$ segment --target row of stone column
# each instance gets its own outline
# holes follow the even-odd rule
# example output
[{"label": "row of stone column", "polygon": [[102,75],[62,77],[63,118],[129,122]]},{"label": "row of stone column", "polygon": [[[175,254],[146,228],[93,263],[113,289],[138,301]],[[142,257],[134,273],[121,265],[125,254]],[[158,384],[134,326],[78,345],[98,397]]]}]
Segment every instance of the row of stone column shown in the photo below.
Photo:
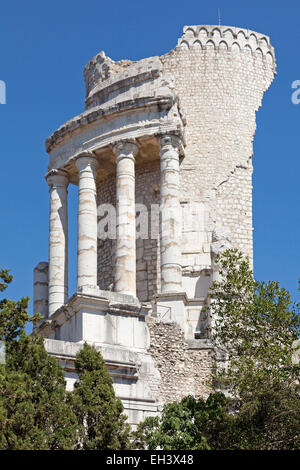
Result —
[{"label": "row of stone column", "polygon": [[[114,291],[136,296],[136,233],[135,210],[135,158],[138,152],[138,144],[131,142],[122,141],[114,145],[113,150],[116,157],[116,213],[117,217]],[[161,200],[160,225],[161,274],[161,289],[163,293],[181,291],[181,254],[180,243],[181,215],[179,197],[179,151],[181,143],[178,137],[170,135],[160,137]],[[46,177],[50,190],[49,258],[49,293],[48,300],[50,316],[59,308],[67,302],[68,296],[68,215],[67,202],[68,174],[62,170],[51,170]],[[78,208],[77,269],[77,290],[87,287],[95,288],[97,284],[97,215],[96,182],[98,163],[94,153],[86,152],[79,155],[76,159],[76,165],[79,173]]]}]

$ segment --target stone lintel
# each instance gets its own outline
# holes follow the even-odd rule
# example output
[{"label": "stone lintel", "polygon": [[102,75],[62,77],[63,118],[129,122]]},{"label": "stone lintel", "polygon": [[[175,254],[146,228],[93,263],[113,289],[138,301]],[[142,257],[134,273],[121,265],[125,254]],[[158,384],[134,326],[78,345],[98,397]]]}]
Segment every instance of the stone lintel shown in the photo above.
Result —
[{"label": "stone lintel", "polygon": [[208,339],[189,339],[185,340],[185,342],[187,345],[188,349],[195,349],[199,350],[206,349],[214,349],[214,346],[212,342]]},{"label": "stone lintel", "polygon": [[114,306],[119,305],[126,307],[127,306],[134,307],[138,310],[140,310],[142,306],[146,308],[138,299],[137,297],[132,295],[115,292],[104,290],[91,288],[87,287],[84,287],[77,290],[77,292],[72,298],[77,295],[77,296],[81,296],[100,299],[108,301],[110,305]]},{"label": "stone lintel", "polygon": [[189,301],[186,292],[171,292],[169,293],[160,293],[155,295],[154,297],[156,304],[157,302],[174,301],[183,301],[185,306],[186,305],[187,305]]},{"label": "stone lintel", "polygon": [[[95,344],[93,345],[101,352],[106,365],[108,368],[111,375],[117,377],[124,377],[136,380],[138,379],[137,370],[137,366],[135,361],[121,360],[124,355],[124,350],[117,347],[106,348],[107,345]],[[45,339],[45,346],[49,354],[59,359],[64,369],[75,373],[75,358],[77,353],[82,349],[84,342],[72,342],[49,339]],[[129,355],[130,351],[128,351]]]},{"label": "stone lintel", "polygon": [[[131,364],[129,365],[125,363],[119,363],[109,360],[105,360],[105,364],[108,370],[111,377],[114,378],[123,378],[132,381],[137,381],[138,377],[137,368],[135,364]],[[50,355],[55,356],[59,361],[64,370],[72,373],[76,373],[75,364],[75,357],[71,357],[61,356],[56,354],[52,354],[52,353],[48,351]]]},{"label": "stone lintel", "polygon": [[[131,349],[118,346],[108,345],[110,344],[93,343],[96,349],[100,350],[105,361],[117,365],[121,365],[128,368],[136,368],[136,362],[133,358],[133,354]],[[49,354],[59,357],[67,359],[74,359],[76,355],[82,348],[84,344],[84,341],[78,342],[64,341],[46,338],[45,341],[45,345],[47,350]]]},{"label": "stone lintel", "polygon": [[194,297],[196,298],[188,298],[188,305],[198,305],[204,303],[206,299],[206,297],[196,297],[198,298]]},{"label": "stone lintel", "polygon": [[149,398],[142,398],[142,399],[138,397],[133,398],[131,397],[121,397],[125,409],[130,406],[135,406],[133,407],[137,410],[146,411],[154,411],[156,412],[159,405],[155,399]]}]

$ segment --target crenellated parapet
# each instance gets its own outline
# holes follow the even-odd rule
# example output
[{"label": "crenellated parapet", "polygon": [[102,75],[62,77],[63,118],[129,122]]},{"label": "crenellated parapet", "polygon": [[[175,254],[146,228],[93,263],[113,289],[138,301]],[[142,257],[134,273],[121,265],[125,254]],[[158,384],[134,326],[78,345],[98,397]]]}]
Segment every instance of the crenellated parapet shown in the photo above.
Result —
[{"label": "crenellated parapet", "polygon": [[216,49],[221,49],[236,52],[244,51],[254,54],[260,54],[269,62],[275,64],[275,59],[274,50],[270,43],[269,37],[247,29],[243,29],[235,27],[227,26],[198,25],[196,26],[185,26],[183,29],[183,35],[178,41],[178,46],[176,47],[189,49],[196,48],[204,49],[212,47]]}]

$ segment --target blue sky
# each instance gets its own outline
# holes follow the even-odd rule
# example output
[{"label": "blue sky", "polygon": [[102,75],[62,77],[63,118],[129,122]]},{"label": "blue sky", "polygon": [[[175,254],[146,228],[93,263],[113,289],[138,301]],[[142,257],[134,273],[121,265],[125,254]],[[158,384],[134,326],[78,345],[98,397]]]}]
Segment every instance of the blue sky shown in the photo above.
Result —
[{"label": "blue sky", "polygon": [[[160,55],[174,48],[185,24],[217,24],[220,6],[222,24],[243,27],[269,35],[275,50],[277,61],[277,77],[263,99],[263,106],[257,114],[257,131],[254,142],[254,250],[255,276],[262,280],[277,280],[292,293],[294,300],[300,300],[297,285],[300,274],[300,256],[299,179],[300,169],[299,138],[300,106],[291,103],[291,83],[300,78],[300,3],[295,1],[275,2],[253,0],[249,2],[223,0],[204,2],[197,0],[139,0],[115,1],[109,2],[89,0],[12,1],[1,4],[0,43],[1,47],[0,80],[5,80],[7,87],[7,105],[0,105],[0,145],[1,167],[0,176],[1,208],[0,231],[0,265],[11,269],[16,278],[6,294],[12,299],[32,294],[32,272],[35,265],[48,257],[48,187],[44,179],[48,161],[43,141],[60,125],[83,110],[84,102],[83,68],[90,59],[102,49],[114,60],[127,59],[135,60],[154,55]],[[70,293],[75,291],[76,233],[76,204],[75,189],[70,186]]]}]

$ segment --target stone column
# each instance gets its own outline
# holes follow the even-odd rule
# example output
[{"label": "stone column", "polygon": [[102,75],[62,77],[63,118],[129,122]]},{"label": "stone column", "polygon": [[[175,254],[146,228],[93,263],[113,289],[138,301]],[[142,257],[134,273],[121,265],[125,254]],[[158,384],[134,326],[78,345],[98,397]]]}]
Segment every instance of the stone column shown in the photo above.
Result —
[{"label": "stone column", "polygon": [[68,296],[68,227],[67,192],[68,180],[67,173],[62,170],[51,170],[46,177],[47,182],[50,188],[50,212],[49,235],[49,293],[48,297],[49,313],[49,318],[59,308],[67,302]]},{"label": "stone column", "polygon": [[180,186],[179,173],[179,150],[181,145],[181,141],[178,137],[171,135],[160,136],[160,161],[161,181],[160,204],[160,242],[161,264],[161,293],[182,292],[182,279],[181,248],[180,244],[181,236],[181,208],[179,198],[179,190]]},{"label": "stone column", "polygon": [[48,277],[49,266],[48,262],[40,262],[34,269],[34,284],[33,307],[33,313],[41,313],[42,319],[46,319],[48,316],[48,292],[49,288]]},{"label": "stone column", "polygon": [[95,156],[90,151],[79,155],[76,160],[76,165],[79,173],[78,194],[78,228],[77,251],[77,289],[79,290],[85,287],[97,288],[97,213],[96,190],[96,176],[98,164]]},{"label": "stone column", "polygon": [[130,142],[119,142],[113,148],[116,159],[117,170],[116,171],[116,205],[117,223],[116,246],[115,269],[115,285],[114,290],[124,294],[128,294],[136,296],[136,233],[135,210],[135,157],[138,151],[138,146]]}]

